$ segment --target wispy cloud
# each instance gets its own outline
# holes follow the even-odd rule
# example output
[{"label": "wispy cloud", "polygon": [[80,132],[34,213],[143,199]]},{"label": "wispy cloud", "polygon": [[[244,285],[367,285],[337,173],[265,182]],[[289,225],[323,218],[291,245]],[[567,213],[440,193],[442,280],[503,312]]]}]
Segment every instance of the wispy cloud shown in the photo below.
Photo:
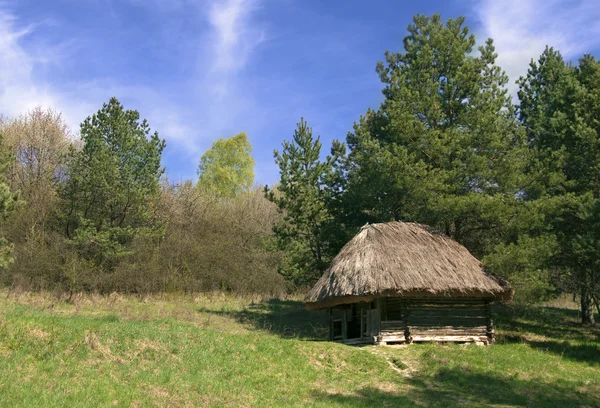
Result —
[{"label": "wispy cloud", "polygon": [[559,50],[566,59],[577,58],[587,52],[591,52],[600,45],[600,8],[597,0],[582,0],[578,1],[568,0],[482,0],[476,2],[475,12],[481,24],[480,38],[490,37],[494,39],[496,50],[499,55],[498,63],[506,71],[510,78],[509,90],[514,96],[518,87],[514,82],[522,75],[526,74],[531,59],[537,59],[547,45]]},{"label": "wispy cloud", "polygon": [[27,52],[20,43],[35,30],[35,25],[19,26],[16,17],[8,11],[0,9],[0,107],[3,114],[14,115],[32,108],[38,104],[53,105],[56,99],[49,90],[42,87],[33,80],[32,73],[35,64],[45,60],[39,56]]},{"label": "wispy cloud", "polygon": [[60,110],[71,128],[76,134],[79,122],[99,108],[101,103],[105,101],[111,96],[125,97],[140,110],[155,114],[156,120],[152,122],[163,130],[175,144],[181,144],[185,151],[197,153],[198,150],[189,137],[189,129],[184,125],[175,108],[164,103],[165,97],[148,87],[142,86],[137,87],[121,85],[117,82],[100,79],[95,79],[77,83],[61,83],[59,88],[49,79],[35,74],[49,68],[57,68],[67,63],[71,43],[67,41],[56,44],[38,44],[27,41],[41,25],[48,24],[46,20],[22,25],[16,15],[5,9],[0,8],[0,113],[10,116],[16,116],[38,106]]},{"label": "wispy cloud", "polygon": [[253,14],[259,7],[258,0],[216,0],[211,3],[208,9],[208,18],[211,28],[211,32],[207,39],[210,46],[210,66],[207,79],[214,97],[226,99],[232,93],[238,74],[245,68],[252,53],[259,44],[265,40],[265,31],[252,20]]},{"label": "wispy cloud", "polygon": [[[260,0],[208,0],[201,2],[194,0],[127,0],[131,6],[143,8],[147,14],[162,18],[151,34],[160,36],[161,48],[156,50],[170,56],[169,52],[178,52],[190,61],[198,61],[198,68],[186,71],[186,75],[162,82],[147,81],[137,75],[127,77],[135,68],[123,65],[123,78],[118,75],[105,76],[100,63],[102,55],[89,54],[93,61],[82,60],[79,51],[94,48],[96,38],[81,37],[78,44],[73,44],[73,37],[64,21],[42,14],[24,20],[10,8],[0,5],[0,113],[14,117],[38,106],[60,110],[75,134],[82,119],[94,112],[111,96],[117,96],[129,108],[137,109],[167,141],[168,149],[167,154],[174,158],[175,177],[192,177],[199,156],[216,137],[228,136],[247,129],[243,127],[256,120],[252,86],[241,80],[252,59],[257,46],[265,40],[265,29],[253,19],[261,5]],[[103,10],[109,16],[122,18],[121,11],[112,0],[95,0],[90,4]],[[117,44],[109,52],[128,53]],[[75,78],[69,78],[68,72],[78,73]],[[159,56],[157,62],[166,61]],[[176,68],[185,66],[183,61]],[[151,57],[146,57],[151,65]]]},{"label": "wispy cloud", "polygon": [[62,65],[70,51],[71,41],[67,41],[56,44],[37,43],[33,41],[28,41],[41,27],[56,24],[52,20],[46,19],[23,25],[15,14],[4,8],[0,8],[0,113],[10,116],[17,116],[39,106],[59,110],[72,130],[76,135],[79,122],[90,112],[92,104],[84,98],[73,98],[66,89],[58,89],[48,81],[41,78],[36,74]]},{"label": "wispy cloud", "polygon": [[264,32],[250,24],[251,13],[259,7],[256,0],[225,0],[224,1],[216,2],[211,5],[209,10],[208,19],[213,29],[215,62],[213,64],[215,70],[221,70],[234,72],[243,68],[252,49],[264,39]]}]

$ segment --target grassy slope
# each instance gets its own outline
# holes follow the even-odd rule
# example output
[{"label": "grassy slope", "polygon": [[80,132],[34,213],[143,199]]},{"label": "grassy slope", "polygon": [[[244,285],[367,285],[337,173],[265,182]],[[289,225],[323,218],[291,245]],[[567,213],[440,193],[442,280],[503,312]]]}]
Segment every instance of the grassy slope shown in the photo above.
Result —
[{"label": "grassy slope", "polygon": [[0,291],[0,407],[105,406],[391,406],[497,406],[600,407],[600,329],[582,329],[576,322],[577,312],[567,307],[544,307],[497,311],[498,343],[491,347],[456,345],[417,345],[394,347],[349,347],[316,340],[324,335],[324,314],[304,312],[301,302],[293,300],[270,300],[255,302],[222,296],[137,299],[113,295],[108,297],[82,296],[68,304],[48,295],[10,294]]}]

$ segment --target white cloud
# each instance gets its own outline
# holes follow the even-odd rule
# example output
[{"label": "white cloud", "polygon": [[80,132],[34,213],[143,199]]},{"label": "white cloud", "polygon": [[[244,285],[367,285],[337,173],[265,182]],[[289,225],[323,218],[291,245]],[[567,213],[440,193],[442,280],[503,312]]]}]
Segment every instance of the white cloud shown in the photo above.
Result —
[{"label": "white cloud", "polygon": [[[179,31],[179,26],[172,23],[183,13],[197,20],[197,26],[187,31],[183,30],[165,39],[166,43],[185,37],[184,45],[191,55],[199,61],[199,68],[187,78],[179,78],[179,83],[126,83],[118,77],[109,78],[87,75],[80,67],[86,63],[78,58],[78,51],[89,46],[85,37],[72,40],[73,36],[65,35],[59,42],[49,43],[56,33],[68,32],[60,20],[53,20],[43,15],[27,21],[0,4],[0,113],[15,117],[37,106],[52,108],[61,112],[72,130],[77,133],[79,123],[95,111],[112,96],[117,96],[127,108],[137,109],[166,140],[172,155],[178,158],[179,169],[182,163],[191,163],[189,175],[195,174],[195,164],[203,150],[209,147],[212,140],[246,130],[257,121],[257,107],[251,85],[242,80],[256,49],[265,39],[265,31],[255,18],[256,11],[260,10],[260,0],[208,0],[201,2],[194,0],[128,0],[138,6],[148,8],[158,13],[174,13],[163,20],[165,26]],[[71,79],[64,75],[71,70],[81,75]],[[110,7],[113,0],[93,0],[105,2]]]},{"label": "white cloud", "polygon": [[208,19],[213,29],[215,62],[213,64],[215,69],[224,71],[233,72],[243,68],[252,49],[264,39],[264,33],[254,27],[250,23],[251,14],[257,7],[256,1],[250,0],[226,0],[213,3],[209,10]]},{"label": "white cloud", "polygon": [[576,2],[571,0],[482,0],[475,4],[475,12],[481,24],[481,32],[478,38],[493,38],[499,58],[497,62],[506,71],[510,78],[509,89],[514,96],[518,87],[514,82],[521,76],[526,74],[528,66],[532,58],[536,60],[547,45],[559,50],[566,59],[576,59],[600,46],[600,8],[597,0],[581,0]]},{"label": "white cloud", "polygon": [[208,20],[211,26],[211,33],[209,37],[210,45],[210,68],[208,75],[207,82],[210,86],[213,96],[224,99],[234,91],[235,75],[245,68],[252,53],[256,47],[265,40],[265,32],[252,20],[253,12],[257,10],[259,3],[255,0],[214,0],[208,8]]},{"label": "white cloud", "polygon": [[47,82],[38,80],[33,72],[41,70],[49,66],[58,66],[62,63],[69,48],[69,43],[39,46],[31,43],[29,47],[25,47],[26,40],[33,35],[40,26],[49,23],[44,21],[20,27],[19,20],[10,11],[0,8],[0,113],[13,117],[24,113],[38,106],[60,110],[69,126],[76,134],[78,126],[90,104],[85,101],[76,100],[57,90]]},{"label": "white cloud", "polygon": [[55,98],[48,89],[41,87],[33,81],[32,76],[33,67],[36,62],[36,56],[28,54],[21,45],[22,40],[36,29],[33,25],[18,28],[16,19],[12,14],[0,9],[0,108],[4,114],[11,116],[32,108],[38,105],[52,105]]},{"label": "white cloud", "polygon": [[10,116],[18,116],[38,106],[55,109],[61,112],[72,131],[76,134],[80,123],[86,117],[93,113],[112,96],[125,99],[139,110],[142,116],[151,118],[151,125],[184,151],[189,154],[198,154],[199,148],[190,136],[191,130],[183,122],[175,106],[165,102],[165,96],[144,86],[135,87],[120,85],[112,81],[91,79],[85,82],[75,83],[61,83],[60,88],[35,76],[35,71],[49,66],[56,67],[66,63],[70,43],[66,42],[45,47],[25,46],[26,39],[35,33],[37,25],[31,24],[24,27],[19,26],[19,20],[7,10],[0,9],[0,113]]}]

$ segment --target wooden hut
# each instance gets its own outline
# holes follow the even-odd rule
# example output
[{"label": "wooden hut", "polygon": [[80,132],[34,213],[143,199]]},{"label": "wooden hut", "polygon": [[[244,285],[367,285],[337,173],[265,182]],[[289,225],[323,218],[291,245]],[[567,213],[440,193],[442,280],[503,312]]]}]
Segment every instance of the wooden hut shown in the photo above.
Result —
[{"label": "wooden hut", "polygon": [[494,331],[490,307],[491,302],[511,299],[513,292],[508,282],[489,276],[484,272],[480,263],[467,249],[445,235],[439,233],[426,226],[413,223],[392,222],[388,223],[366,225],[337,255],[329,268],[307,295],[306,300],[308,310],[328,309],[330,321],[330,340],[351,344],[381,344],[405,342],[446,341],[490,343],[494,341]]}]

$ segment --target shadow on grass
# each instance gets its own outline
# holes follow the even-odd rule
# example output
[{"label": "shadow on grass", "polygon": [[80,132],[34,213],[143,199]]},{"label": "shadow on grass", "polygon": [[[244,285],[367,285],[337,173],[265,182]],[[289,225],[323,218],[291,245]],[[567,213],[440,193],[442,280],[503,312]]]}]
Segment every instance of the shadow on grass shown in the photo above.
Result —
[{"label": "shadow on grass", "polygon": [[378,406],[389,407],[451,407],[496,405],[526,407],[595,407],[600,406],[599,386],[588,389],[575,389],[571,386],[558,382],[551,384],[535,381],[484,373],[469,373],[462,369],[448,369],[442,368],[432,377],[422,378],[418,377],[405,380],[415,388],[407,393],[399,393],[372,388],[364,388],[351,395],[345,394],[328,394],[321,391],[313,393],[314,399],[320,402],[333,403],[350,407]]},{"label": "shadow on grass", "polygon": [[326,340],[328,336],[328,320],[326,312],[322,311],[318,312],[310,312],[305,309],[305,304],[300,301],[272,299],[248,306],[240,311],[223,310],[219,311],[209,310],[201,310],[205,313],[210,313],[233,318],[243,324],[249,324],[258,330],[270,332],[284,338],[292,338],[308,340]]},{"label": "shadow on grass", "polygon": [[533,306],[499,305],[496,309],[496,326],[499,330],[496,338],[497,344],[516,343],[525,344],[533,348],[553,353],[572,360],[594,364],[600,364],[600,326],[584,326],[579,321],[579,315],[577,310],[553,307]]},{"label": "shadow on grass", "polygon": [[548,337],[558,337],[562,338],[569,337],[580,339],[600,340],[600,326],[585,326],[580,323],[580,316],[578,311],[572,309],[542,306],[504,305],[500,304],[495,307],[496,325],[507,330],[514,330],[532,333]]},{"label": "shadow on grass", "polygon": [[578,344],[567,340],[563,341],[542,341],[530,340],[521,335],[504,335],[499,339],[498,343],[520,343],[525,344],[532,348],[556,354],[568,359],[591,364],[600,364],[600,344],[590,342]]}]

